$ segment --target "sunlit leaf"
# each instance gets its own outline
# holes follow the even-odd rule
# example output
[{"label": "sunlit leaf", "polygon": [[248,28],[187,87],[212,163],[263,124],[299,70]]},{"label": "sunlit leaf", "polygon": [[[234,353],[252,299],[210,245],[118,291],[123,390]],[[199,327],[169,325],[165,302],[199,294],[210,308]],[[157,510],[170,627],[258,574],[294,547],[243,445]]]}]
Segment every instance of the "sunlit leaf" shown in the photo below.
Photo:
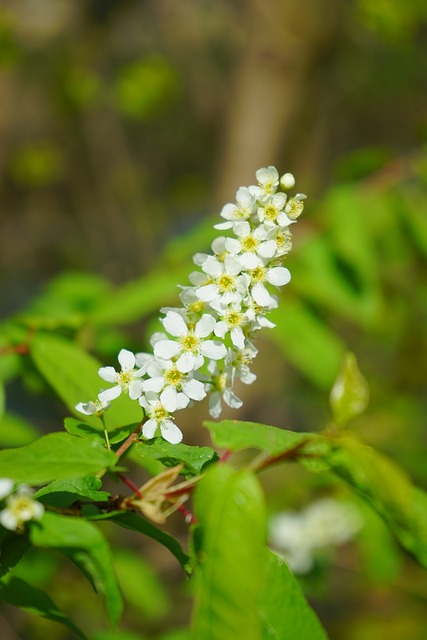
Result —
[{"label": "sunlit leaf", "polygon": [[110,496],[109,492],[99,490],[102,486],[102,482],[97,476],[86,476],[79,478],[75,478],[68,480],[57,480],[40,489],[33,497],[43,503],[56,507],[66,508],[70,506],[79,499],[84,498],[100,502],[106,501]]},{"label": "sunlit leaf", "polygon": [[122,610],[122,599],[113,566],[111,551],[107,542],[97,527],[91,523],[83,519],[47,512],[36,526],[31,527],[30,537],[33,544],[38,547],[58,549],[70,557],[91,581],[95,588],[103,595],[110,618],[115,625],[118,621]]},{"label": "sunlit leaf", "polygon": [[263,627],[262,640],[304,640],[327,640],[327,636],[315,614],[307,603],[303,593],[296,579],[283,560],[271,552],[267,554],[268,562],[268,570],[260,610],[260,615]]},{"label": "sunlit leaf", "polygon": [[103,469],[115,465],[117,459],[113,451],[108,451],[98,439],[92,437],[84,440],[62,432],[49,434],[24,447],[0,451],[0,467],[2,476],[10,478],[19,483],[26,483],[32,485],[37,485],[62,479],[77,477],[90,474],[94,474]]},{"label": "sunlit leaf", "polygon": [[345,426],[350,419],[364,412],[369,402],[369,388],[366,380],[360,371],[355,356],[351,353],[347,353],[341,368],[331,390],[330,397],[330,404],[335,422],[340,426]]},{"label": "sunlit leaf", "polygon": [[258,608],[265,576],[265,508],[261,489],[255,476],[247,470],[235,472],[225,465],[214,465],[206,474],[196,490],[195,511],[200,524],[195,531],[194,543],[196,563],[195,576],[196,581],[195,592],[196,603],[193,621],[194,638],[206,638],[211,640],[242,637],[246,640],[261,640],[261,623]]},{"label": "sunlit leaf", "polygon": [[157,438],[149,442],[139,442],[134,445],[134,454],[160,461],[166,466],[174,466],[183,462],[184,466],[181,473],[185,475],[198,475],[206,465],[215,460],[218,456],[211,448],[207,447],[191,446],[183,444],[170,444],[162,438]]},{"label": "sunlit leaf", "polygon": [[[95,417],[88,417],[76,411],[75,407],[77,403],[96,399],[101,389],[105,385],[98,374],[100,363],[73,343],[52,335],[46,335],[39,333],[31,341],[30,353],[38,370],[68,407],[83,422],[96,426],[100,424],[99,419]],[[129,399],[122,394],[105,414],[105,420],[109,429],[138,422],[142,416],[141,408],[138,403]]]}]

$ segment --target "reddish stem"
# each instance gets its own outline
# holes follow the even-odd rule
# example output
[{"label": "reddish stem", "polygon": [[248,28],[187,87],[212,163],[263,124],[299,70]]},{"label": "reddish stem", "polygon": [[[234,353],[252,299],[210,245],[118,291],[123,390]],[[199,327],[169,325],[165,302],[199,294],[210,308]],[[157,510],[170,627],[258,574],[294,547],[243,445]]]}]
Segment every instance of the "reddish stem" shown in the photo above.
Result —
[{"label": "reddish stem", "polygon": [[138,438],[138,434],[144,421],[138,425],[138,426],[128,437],[116,451],[115,454],[119,459]]},{"label": "reddish stem", "polygon": [[182,505],[178,505],[178,509],[185,517],[185,522],[188,524],[197,524],[198,522],[194,515],[187,509]]},{"label": "reddish stem", "polygon": [[131,489],[134,493],[140,500],[142,497],[142,495],[140,491],[136,485],[129,479],[121,473],[117,472],[116,473],[117,477]]},{"label": "reddish stem", "polygon": [[219,459],[219,462],[224,463],[227,461],[233,452],[230,450],[226,450],[223,454]]}]

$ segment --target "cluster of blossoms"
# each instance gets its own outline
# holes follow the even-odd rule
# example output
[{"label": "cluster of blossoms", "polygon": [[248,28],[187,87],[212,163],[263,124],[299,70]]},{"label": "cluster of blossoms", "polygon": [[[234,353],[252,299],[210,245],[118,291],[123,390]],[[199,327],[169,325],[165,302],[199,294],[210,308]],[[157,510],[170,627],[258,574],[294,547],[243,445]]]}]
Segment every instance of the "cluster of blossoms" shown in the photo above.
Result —
[{"label": "cluster of blossoms", "polygon": [[[31,520],[40,520],[44,512],[44,508],[42,504],[33,499],[33,492],[31,488],[26,485],[19,485],[15,489],[15,484],[13,480],[6,478],[0,478],[0,523],[3,527],[12,531],[22,532],[24,527],[24,523]],[[3,500],[5,505],[3,508]]]},{"label": "cluster of blossoms", "polygon": [[353,504],[340,502],[332,498],[323,498],[313,503],[301,512],[285,512],[278,514],[271,519],[270,526],[270,542],[272,547],[284,557],[292,571],[299,574],[307,573],[313,568],[315,556],[318,550],[333,546],[337,546],[349,542],[363,525],[360,512]]},{"label": "cluster of blossoms", "polygon": [[292,246],[291,225],[303,211],[305,195],[301,194],[289,198],[285,192],[296,184],[292,174],[286,174],[280,179],[277,170],[272,166],[256,171],[257,185],[239,188],[236,195],[236,203],[225,205],[220,213],[224,221],[214,227],[227,233],[216,238],[211,245],[212,254],[196,254],[193,259],[199,269],[189,275],[190,286],[181,287],[181,307],[161,309],[164,332],[155,333],[151,338],[153,353],[133,353],[122,348],[118,358],[122,370],[118,372],[112,367],[102,367],[99,371],[100,378],[115,385],[100,393],[96,402],[79,403],[76,408],[87,415],[102,415],[112,401],[122,393],[139,402],[144,411],[143,437],[152,438],[158,430],[168,442],[179,443],[183,434],[174,421],[175,412],[209,395],[209,412],[215,418],[219,417],[223,402],[233,408],[239,408],[243,403],[232,390],[236,379],[248,385],[256,379],[249,366],[257,351],[252,341],[258,329],[275,326],[266,317],[269,311],[277,307],[277,297],[271,293],[271,287],[281,287],[290,281],[290,273],[283,263]]}]

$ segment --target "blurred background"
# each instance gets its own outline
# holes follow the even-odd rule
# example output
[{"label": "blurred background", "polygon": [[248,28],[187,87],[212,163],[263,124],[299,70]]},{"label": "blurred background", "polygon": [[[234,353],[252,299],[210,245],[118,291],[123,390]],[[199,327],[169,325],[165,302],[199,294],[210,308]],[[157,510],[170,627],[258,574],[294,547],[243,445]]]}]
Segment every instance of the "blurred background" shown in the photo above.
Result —
[{"label": "blurred background", "polygon": [[[427,184],[427,5],[425,0],[179,0],[17,0],[0,2],[0,268],[0,346],[31,331],[54,330],[73,339],[105,363],[114,364],[120,347],[145,351],[161,305],[177,303],[177,283],[186,284],[194,252],[208,250],[219,211],[241,185],[253,184],[255,169],[272,164],[297,176],[297,190],[308,195],[305,213],[294,229],[294,249],[287,262],[294,279],[282,293],[282,305],[273,318],[278,327],[260,339],[256,385],[238,390],[245,403],[236,417],[304,431],[319,430],[329,422],[328,393],[346,350],[354,351],[371,388],[371,408],[353,424],[367,442],[398,461],[421,487],[427,488],[426,448]],[[303,584],[332,640],[423,640],[427,626],[427,583],[420,569],[400,552],[379,519],[369,512],[357,543],[320,559]],[[117,553],[117,564],[129,602],[125,627],[138,638],[151,638],[186,621],[186,590],[165,558],[149,557],[164,578],[158,583],[143,556],[137,570],[126,547],[139,544],[129,537]],[[45,431],[60,430],[64,407],[42,400],[43,383],[31,367],[7,357],[0,370],[7,387],[7,412],[1,424],[0,446],[19,446]],[[347,496],[345,487],[329,476],[311,476],[295,465],[264,473],[272,511],[302,508],[321,495]],[[60,627],[15,613],[3,618],[10,638],[68,637]],[[208,415],[204,404],[185,413],[185,442],[210,443],[200,424]],[[30,557],[22,571],[43,585],[55,580],[56,569]],[[77,576],[67,571],[57,589],[59,605],[75,607]],[[102,616],[89,595],[78,606],[82,620],[92,615],[94,628]],[[178,616],[171,593],[171,583],[184,604]]]}]

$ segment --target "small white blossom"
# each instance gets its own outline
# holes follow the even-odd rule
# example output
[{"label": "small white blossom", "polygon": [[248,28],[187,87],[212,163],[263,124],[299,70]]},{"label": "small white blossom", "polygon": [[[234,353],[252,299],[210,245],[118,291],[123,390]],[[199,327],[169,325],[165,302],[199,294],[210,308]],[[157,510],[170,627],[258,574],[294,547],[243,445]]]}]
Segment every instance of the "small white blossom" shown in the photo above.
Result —
[{"label": "small white blossom", "polygon": [[213,333],[217,320],[210,314],[203,314],[193,328],[188,327],[183,317],[174,311],[170,311],[162,321],[165,328],[169,334],[177,338],[177,340],[166,339],[157,341],[154,347],[154,356],[166,360],[177,357],[176,366],[180,372],[185,373],[201,367],[204,363],[205,357],[215,360],[221,359],[227,354],[225,345],[217,341],[204,339]]},{"label": "small white blossom", "polygon": [[241,187],[236,194],[236,200],[237,204],[226,204],[223,208],[220,215],[229,222],[214,225],[214,228],[219,229],[226,229],[231,228],[233,221],[246,220],[254,213],[256,200],[254,196],[247,187]]},{"label": "small white blossom", "polygon": [[282,555],[295,573],[306,573],[312,569],[317,550],[330,546],[340,545],[350,541],[363,525],[360,513],[354,505],[340,502],[331,498],[323,498],[313,503],[300,513],[290,512],[279,513],[270,520],[270,540],[272,547]]},{"label": "small white blossom", "polygon": [[144,409],[149,419],[142,425],[142,433],[145,438],[149,439],[153,438],[157,430],[159,430],[163,438],[172,444],[177,444],[182,441],[183,435],[181,431],[175,424],[170,414],[165,408],[156,394],[148,393],[144,396],[140,397],[139,402]]},{"label": "small white blossom", "polygon": [[98,399],[94,401],[88,401],[87,403],[79,402],[75,407],[76,410],[88,416],[92,416],[93,415],[98,416],[102,415],[105,411],[109,409],[111,405],[111,403],[107,401],[102,401]]},{"label": "small white blossom", "polygon": [[119,352],[118,359],[122,371],[118,372],[111,366],[105,367],[101,367],[98,372],[99,376],[104,380],[111,383],[115,383],[115,386],[100,393],[98,397],[101,403],[108,402],[115,399],[123,392],[128,392],[131,399],[138,399],[142,391],[142,383],[141,378],[144,372],[135,369],[136,362],[135,355],[124,348]]},{"label": "small white blossom", "polygon": [[11,494],[13,490],[14,486],[14,481],[10,479],[6,478],[0,478],[0,500],[1,500]]},{"label": "small white blossom", "polygon": [[21,485],[14,494],[9,496],[6,500],[6,507],[0,513],[0,524],[7,529],[13,531],[22,532],[24,523],[31,520],[39,520],[43,516],[44,508],[42,504],[33,499],[33,491],[25,485]]},{"label": "small white blossom", "polygon": [[170,360],[166,361],[162,360],[155,360],[148,365],[147,373],[149,378],[143,381],[143,391],[157,393],[163,406],[168,412],[173,413],[178,407],[187,406],[182,403],[188,404],[190,400],[201,401],[206,395],[203,383],[179,371],[175,363]]},{"label": "small white blossom", "polygon": [[196,294],[200,300],[210,303],[215,300],[224,305],[241,301],[243,295],[247,292],[249,281],[246,275],[241,273],[243,267],[240,261],[236,257],[228,256],[223,263],[212,256],[203,264],[203,270],[210,278],[201,286],[196,289]]},{"label": "small white blossom", "polygon": [[258,198],[262,198],[263,196],[267,196],[275,193],[279,184],[279,175],[277,169],[273,166],[268,166],[270,167],[260,169],[256,171],[256,177],[258,181],[258,185],[250,188],[251,193]]},{"label": "small white blossom", "polygon": [[226,239],[225,246],[229,253],[236,256],[239,254],[239,261],[244,269],[253,269],[260,263],[260,259],[271,259],[276,255],[277,245],[274,239],[270,239],[271,233],[267,226],[261,225],[253,230],[248,222],[240,222],[233,225],[233,231],[238,238],[230,238]]},{"label": "small white blossom", "polygon": [[251,294],[255,302],[262,307],[270,307],[274,302],[271,295],[263,283],[268,283],[277,287],[285,285],[291,280],[291,275],[288,269],[284,267],[276,267],[268,268],[260,265],[253,269],[250,274],[252,285]]},{"label": "small white blossom", "polygon": [[264,201],[258,209],[258,217],[261,222],[272,225],[277,225],[280,227],[286,227],[290,225],[292,221],[287,214],[285,205],[286,205],[287,196],[283,193],[277,193]]},{"label": "small white blossom", "polygon": [[295,185],[295,179],[292,173],[285,173],[280,179],[280,184],[282,188],[286,189],[290,189],[294,187]]}]

